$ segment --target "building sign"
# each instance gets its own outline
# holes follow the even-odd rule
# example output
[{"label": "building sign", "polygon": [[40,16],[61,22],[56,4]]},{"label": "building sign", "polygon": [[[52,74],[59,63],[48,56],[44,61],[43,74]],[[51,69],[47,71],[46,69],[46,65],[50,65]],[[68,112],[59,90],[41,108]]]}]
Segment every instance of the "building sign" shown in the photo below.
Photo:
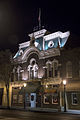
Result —
[{"label": "building sign", "polygon": [[45,89],[45,93],[52,93],[56,92],[56,89]]}]

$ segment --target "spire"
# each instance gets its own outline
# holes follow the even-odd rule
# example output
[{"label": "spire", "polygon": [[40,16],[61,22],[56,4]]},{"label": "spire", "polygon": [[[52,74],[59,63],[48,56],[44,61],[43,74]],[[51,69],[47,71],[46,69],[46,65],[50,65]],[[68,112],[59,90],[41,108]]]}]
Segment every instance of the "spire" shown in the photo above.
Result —
[{"label": "spire", "polygon": [[39,15],[38,19],[39,23],[39,31],[41,28],[41,8],[39,8]]}]

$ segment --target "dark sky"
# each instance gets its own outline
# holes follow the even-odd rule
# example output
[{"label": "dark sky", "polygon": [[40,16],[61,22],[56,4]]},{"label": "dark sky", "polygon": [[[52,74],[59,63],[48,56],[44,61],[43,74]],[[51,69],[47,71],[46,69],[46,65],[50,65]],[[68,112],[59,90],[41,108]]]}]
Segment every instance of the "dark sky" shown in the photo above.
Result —
[{"label": "dark sky", "polygon": [[65,1],[58,0],[54,1],[56,0],[49,1],[51,0],[36,0],[38,1],[30,0],[0,0],[0,50],[6,49],[10,49],[14,51],[16,51],[18,48],[18,44],[26,41],[29,40],[28,34],[32,32],[34,27],[37,26],[38,26],[38,18],[39,8],[41,8],[41,22],[43,27],[44,25],[44,28],[51,32],[61,31],[64,32],[69,30],[71,34],[70,37],[71,42],[72,46],[80,46],[80,8],[79,4],[77,0],[73,0],[72,2],[69,0],[70,1],[63,0]]}]

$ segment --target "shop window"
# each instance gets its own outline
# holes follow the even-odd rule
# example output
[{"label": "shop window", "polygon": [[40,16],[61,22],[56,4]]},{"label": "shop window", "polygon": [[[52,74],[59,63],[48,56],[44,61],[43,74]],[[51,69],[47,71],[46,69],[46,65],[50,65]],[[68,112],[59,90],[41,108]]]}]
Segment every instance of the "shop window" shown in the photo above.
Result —
[{"label": "shop window", "polygon": [[68,78],[72,78],[72,64],[69,60],[66,64],[66,77]]},{"label": "shop window", "polygon": [[44,97],[44,104],[49,104],[50,99],[50,95],[49,94],[45,94]]},{"label": "shop window", "polygon": [[25,96],[26,100],[26,104],[28,102],[30,102],[30,96],[27,92]]},{"label": "shop window", "polygon": [[78,103],[77,93],[72,93],[72,105],[77,105]]},{"label": "shop window", "polygon": [[19,103],[23,103],[23,95],[19,95],[18,102]]},{"label": "shop window", "polygon": [[17,95],[13,95],[13,103],[17,103]]},{"label": "shop window", "polygon": [[52,104],[58,104],[58,93],[54,93],[52,96]]}]

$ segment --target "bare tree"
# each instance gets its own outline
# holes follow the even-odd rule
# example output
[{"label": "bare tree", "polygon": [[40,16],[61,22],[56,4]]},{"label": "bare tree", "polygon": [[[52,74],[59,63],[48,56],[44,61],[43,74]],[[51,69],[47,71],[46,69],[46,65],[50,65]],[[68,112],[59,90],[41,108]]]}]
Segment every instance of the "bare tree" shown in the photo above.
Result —
[{"label": "bare tree", "polygon": [[7,108],[9,108],[9,83],[11,80],[11,72],[12,68],[10,59],[11,55],[11,54],[10,50],[6,50],[4,51],[0,51],[0,81],[4,81],[6,87],[7,93]]}]

